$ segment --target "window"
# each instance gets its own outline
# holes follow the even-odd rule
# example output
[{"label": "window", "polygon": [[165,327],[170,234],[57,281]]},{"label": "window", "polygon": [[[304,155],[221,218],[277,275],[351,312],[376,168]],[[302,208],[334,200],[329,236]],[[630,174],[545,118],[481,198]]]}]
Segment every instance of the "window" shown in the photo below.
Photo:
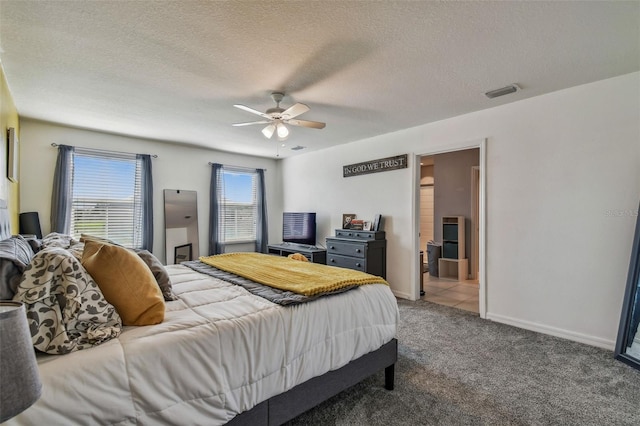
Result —
[{"label": "window", "polygon": [[221,183],[218,187],[220,204],[220,213],[218,217],[219,227],[222,231],[221,235],[223,243],[244,242],[251,242],[256,240],[257,207],[257,172],[240,171],[225,167],[220,172]]},{"label": "window", "polygon": [[131,248],[141,248],[143,244],[143,170],[142,159],[133,154],[106,152],[75,148],[69,176],[71,180],[70,233],[76,239],[83,233],[109,239]]},{"label": "window", "polygon": [[225,166],[218,163],[210,163],[212,167],[210,197],[209,255],[225,253],[225,245],[231,243],[254,243],[256,252],[266,253],[268,240],[267,212],[265,190],[264,170]]}]

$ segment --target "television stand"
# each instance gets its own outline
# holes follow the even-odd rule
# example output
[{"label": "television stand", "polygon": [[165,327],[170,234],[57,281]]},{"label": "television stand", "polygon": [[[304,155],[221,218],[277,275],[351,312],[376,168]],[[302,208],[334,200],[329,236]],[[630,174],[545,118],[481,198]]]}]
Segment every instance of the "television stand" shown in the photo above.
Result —
[{"label": "television stand", "polygon": [[294,253],[299,253],[303,255],[312,262],[322,264],[326,264],[326,249],[322,249],[314,246],[292,243],[283,243],[279,244],[268,244],[268,253],[281,256],[287,256]]}]

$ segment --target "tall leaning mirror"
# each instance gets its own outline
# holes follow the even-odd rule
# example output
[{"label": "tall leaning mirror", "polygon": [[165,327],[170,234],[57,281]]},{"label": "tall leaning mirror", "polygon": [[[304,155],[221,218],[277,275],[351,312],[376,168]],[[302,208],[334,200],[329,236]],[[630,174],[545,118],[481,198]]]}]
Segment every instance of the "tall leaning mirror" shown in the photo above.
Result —
[{"label": "tall leaning mirror", "polygon": [[636,214],[637,218],[627,282],[624,299],[619,330],[615,351],[615,357],[620,360],[640,370],[640,332],[639,328],[640,318],[640,215]]},{"label": "tall leaning mirror", "polygon": [[199,255],[198,221],[197,210],[197,192],[188,190],[178,190],[164,189],[165,236],[165,253],[167,265],[180,263],[184,261],[197,259]]}]

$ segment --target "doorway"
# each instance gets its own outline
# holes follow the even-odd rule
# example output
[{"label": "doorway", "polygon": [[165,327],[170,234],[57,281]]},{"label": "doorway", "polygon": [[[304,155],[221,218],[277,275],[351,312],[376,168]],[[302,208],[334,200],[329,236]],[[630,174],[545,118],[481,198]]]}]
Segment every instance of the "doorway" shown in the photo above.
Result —
[{"label": "doorway", "polygon": [[[486,318],[486,285],[484,273],[485,251],[485,170],[485,140],[480,140],[476,142],[448,148],[416,156],[414,232],[416,245],[423,254],[425,265],[418,261],[416,285],[416,300],[422,289],[426,292],[422,299],[475,312],[482,318]],[[444,273],[440,276],[439,271],[430,271],[422,275],[433,256],[429,257],[426,242],[432,240],[432,245],[451,243],[443,240],[443,217],[446,223],[456,217],[461,221],[462,240],[459,254],[452,256],[450,249],[437,264],[443,266]],[[433,219],[425,218],[425,204],[429,204],[429,191],[433,191]],[[425,181],[423,169],[427,163],[431,164],[433,158],[433,182]],[[429,227],[433,228],[432,234],[427,231]],[[452,161],[458,161],[459,165],[453,165]],[[441,187],[437,185],[440,177]],[[441,169],[438,170],[439,159]],[[457,265],[456,269],[450,266]]]}]

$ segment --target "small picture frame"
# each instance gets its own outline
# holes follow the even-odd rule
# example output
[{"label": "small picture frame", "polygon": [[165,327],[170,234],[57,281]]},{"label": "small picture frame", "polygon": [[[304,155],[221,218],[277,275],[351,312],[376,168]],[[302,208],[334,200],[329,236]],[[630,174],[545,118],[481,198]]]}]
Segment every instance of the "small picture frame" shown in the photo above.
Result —
[{"label": "small picture frame", "polygon": [[14,182],[18,182],[18,166],[19,162],[18,157],[19,148],[18,145],[19,143],[15,128],[9,128],[7,131],[7,177],[10,181]]},{"label": "small picture frame", "polygon": [[352,227],[352,220],[356,218],[356,214],[343,214],[342,217],[342,229],[351,229]]},{"label": "small picture frame", "polygon": [[185,261],[192,261],[192,243],[176,246],[174,248],[174,263],[177,264],[181,263]]},{"label": "small picture frame", "polygon": [[370,221],[364,221],[363,226],[363,230],[366,231],[371,231],[372,229],[372,222]]},{"label": "small picture frame", "polygon": [[371,229],[373,231],[379,231],[381,230],[382,222],[382,218],[380,214],[376,214],[374,222]]}]

